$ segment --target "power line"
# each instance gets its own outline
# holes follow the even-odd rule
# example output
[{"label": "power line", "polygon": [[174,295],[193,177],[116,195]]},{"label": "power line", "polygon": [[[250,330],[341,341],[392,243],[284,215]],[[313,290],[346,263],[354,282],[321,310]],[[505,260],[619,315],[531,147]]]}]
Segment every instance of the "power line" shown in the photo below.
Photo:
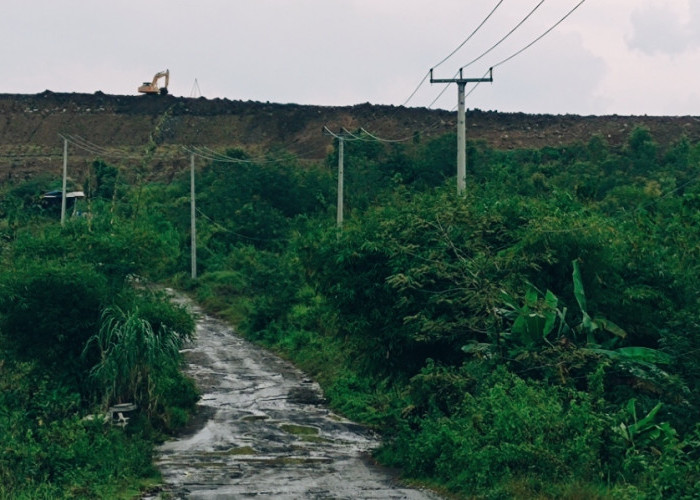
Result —
[{"label": "power line", "polygon": [[[499,0],[498,2],[490,12],[465,40],[460,43],[458,47],[454,49],[451,53],[436,64],[432,66],[431,70],[436,68],[445,62],[463,47],[484,25],[495,12],[504,0]],[[411,100],[426,81],[430,75],[430,71],[428,71],[415,89],[411,94],[404,102],[401,106],[406,106],[410,100]]]},{"label": "power line", "polygon": [[[339,140],[348,140],[353,141],[358,140],[362,140],[361,138],[356,136],[348,131],[344,128],[342,128],[341,132],[337,133],[332,132],[325,124],[322,130],[326,135],[329,135]],[[350,139],[347,138],[350,137]]]},{"label": "power line", "polygon": [[[445,92],[449,86],[449,84],[445,84],[442,90],[436,97],[428,106],[429,109],[440,99]],[[453,79],[457,77],[459,73],[459,71],[453,75]],[[429,74],[430,76],[430,71]]]},{"label": "power line", "polygon": [[511,35],[527,21],[539,8],[543,4],[545,0],[541,0],[521,21],[504,36],[497,42],[484,52],[476,58],[464,65],[459,69],[463,69],[471,65],[479,60],[485,56],[497,47]]},{"label": "power line", "polygon": [[405,101],[403,102],[402,106],[406,106],[408,103],[415,95],[425,82],[428,78],[430,73],[428,72],[427,72],[418,85]]},{"label": "power line", "polygon": [[510,56],[500,61],[492,66],[494,68],[503,64],[509,61],[532,46],[562,23],[566,19],[587,0],[580,0],[573,8],[551,27],[527,45],[521,49]]},{"label": "power line", "polygon": [[[343,127],[341,132],[345,134],[345,138],[350,137],[354,140],[369,142],[397,143],[406,142],[414,139],[416,135],[430,132],[440,127],[443,122],[439,121],[435,121],[432,125],[419,130],[415,131],[409,136],[397,138],[384,138],[370,132],[363,127],[358,128],[360,132],[367,136],[367,138],[354,134]],[[324,131],[329,135],[331,135],[338,139],[338,135],[330,131],[327,126],[324,126]]]},{"label": "power line", "polygon": [[379,142],[390,143],[396,143],[405,142],[411,139],[411,137],[402,138],[398,139],[388,139],[379,137],[371,133],[365,129],[361,127],[360,129],[361,131],[372,139]]},{"label": "power line", "polygon": [[[300,154],[289,153],[288,157],[271,159],[269,156],[261,156],[249,158],[236,158],[219,153],[212,149],[207,147],[195,146],[182,146],[181,148],[189,155],[194,155],[203,159],[214,162],[235,163],[252,163],[259,164],[278,163],[286,161],[290,159],[302,159]],[[114,159],[144,160],[146,155],[129,152],[123,149],[107,148],[94,143],[80,136],[71,134],[64,134],[58,133],[59,137],[80,149],[98,157]],[[32,157],[60,157],[60,155],[32,155]],[[170,157],[154,156],[150,159],[173,159]],[[13,158],[18,155],[12,155]]]},{"label": "power line", "polygon": [[51,153],[42,154],[24,153],[20,153],[14,154],[8,153],[0,154],[0,158],[3,159],[16,160],[28,158],[39,159],[48,159],[61,158],[63,154]]},{"label": "power line", "polygon": [[[477,82],[465,96],[465,99],[471,95],[476,89],[479,85],[481,83]],[[483,75],[484,77],[491,72],[493,68],[489,68]]]},{"label": "power line", "polygon": [[68,134],[59,134],[60,138],[76,146],[80,149],[84,150],[97,156],[105,156],[105,151],[98,147],[94,147],[89,144],[85,143],[79,138],[75,136]]},{"label": "power line", "polygon": [[464,46],[483,26],[494,13],[503,2],[505,0],[500,0],[490,12],[484,19],[464,41],[447,56],[430,69],[435,69],[439,66],[445,62],[450,58]]},{"label": "power line", "polygon": [[365,137],[353,133],[344,128],[342,130],[346,138],[350,137],[356,140],[364,142],[398,143],[410,140],[410,137],[398,139],[390,139],[382,138],[376,135],[371,133],[362,127],[361,126],[359,130]]},{"label": "power line", "polygon": [[[561,18],[557,22],[528,44],[511,55],[493,65],[484,75],[488,74],[491,70],[508,62],[525,51],[543,38],[556,28],[584,3],[587,0],[581,0]],[[476,90],[479,84],[478,82],[466,95],[465,97],[467,97]]]},{"label": "power line", "polygon": [[240,164],[252,164],[259,165],[285,162],[291,159],[302,159],[299,154],[289,153],[287,157],[270,159],[268,156],[261,156],[250,158],[234,158],[234,157],[219,153],[207,147],[191,146],[182,146],[182,149],[189,154],[214,162]]},{"label": "power line", "polygon": [[75,146],[94,155],[109,158],[132,159],[140,159],[143,157],[123,150],[117,149],[108,149],[91,142],[79,136],[68,134],[59,134],[60,137]]},{"label": "power line", "polygon": [[250,160],[246,159],[236,158],[226,155],[218,153],[210,148],[194,146],[182,146],[182,149],[191,155],[194,155],[207,160],[226,163],[254,163]]}]

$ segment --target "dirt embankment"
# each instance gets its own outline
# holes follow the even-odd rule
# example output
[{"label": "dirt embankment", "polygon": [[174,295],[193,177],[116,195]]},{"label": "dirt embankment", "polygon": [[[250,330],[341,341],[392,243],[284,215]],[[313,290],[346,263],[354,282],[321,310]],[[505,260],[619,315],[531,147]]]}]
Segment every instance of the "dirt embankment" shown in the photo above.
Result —
[{"label": "dirt embankment", "polygon": [[[326,156],[332,145],[331,137],[323,133],[324,125],[333,131],[365,129],[377,136],[388,139],[423,138],[455,131],[456,114],[448,111],[365,104],[342,107],[329,107],[167,96],[131,96],[56,93],[46,91],[35,95],[0,95],[0,167],[0,182],[23,179],[41,173],[61,173],[63,145],[61,134],[76,137],[88,142],[69,146],[69,160],[76,177],[86,170],[86,165],[97,156],[126,167],[140,167],[158,176],[170,177],[188,165],[186,147],[195,146],[216,149],[239,147],[255,154],[281,148],[307,160],[319,160]],[[666,144],[685,136],[694,141],[700,139],[700,117],[688,117],[537,115],[469,110],[466,121],[468,138],[482,140],[494,147],[506,149],[565,145],[578,142],[586,142],[594,135],[601,135],[613,146],[623,144],[635,126],[647,127],[659,143]]]}]

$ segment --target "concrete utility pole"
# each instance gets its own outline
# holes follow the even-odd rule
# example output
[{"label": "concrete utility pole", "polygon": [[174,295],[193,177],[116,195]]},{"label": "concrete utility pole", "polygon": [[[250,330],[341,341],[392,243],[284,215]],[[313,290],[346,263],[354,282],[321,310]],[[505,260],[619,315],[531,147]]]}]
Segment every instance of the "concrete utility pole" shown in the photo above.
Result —
[{"label": "concrete utility pole", "polygon": [[457,190],[459,195],[463,194],[466,187],[466,138],[465,115],[465,88],[467,83],[493,82],[492,69],[489,69],[489,78],[463,78],[462,73],[462,69],[459,70],[459,78],[451,79],[433,79],[433,70],[431,67],[430,74],[430,83],[457,83],[458,87],[458,106],[457,129]]},{"label": "concrete utility pole", "polygon": [[194,154],[191,154],[191,219],[191,276],[193,280],[197,278],[197,268],[196,245],[196,216],[195,193],[195,158]]},{"label": "concrete utility pole", "polygon": [[328,128],[324,126],[323,131],[326,134],[338,139],[338,185],[337,208],[337,227],[341,229],[343,224],[344,202],[344,144],[348,137],[352,137],[348,140],[357,140],[357,138],[348,132],[333,133]]},{"label": "concrete utility pole", "polygon": [[64,138],[63,166],[62,187],[61,215],[61,223],[62,227],[65,223],[66,205],[66,199],[67,191],[66,193],[67,177],[67,161],[68,139]]},{"label": "concrete utility pole", "polygon": [[343,224],[344,198],[344,137],[341,135],[338,136],[339,145],[338,156],[338,184],[337,207],[337,227],[341,229]]}]

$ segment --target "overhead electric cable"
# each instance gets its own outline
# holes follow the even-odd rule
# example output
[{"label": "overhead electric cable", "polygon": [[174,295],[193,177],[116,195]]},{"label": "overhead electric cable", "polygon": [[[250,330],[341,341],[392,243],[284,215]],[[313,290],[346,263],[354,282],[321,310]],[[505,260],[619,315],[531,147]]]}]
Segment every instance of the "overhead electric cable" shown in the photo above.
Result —
[{"label": "overhead electric cable", "polygon": [[254,163],[255,161],[251,159],[247,158],[236,158],[223,154],[217,152],[211,148],[205,147],[190,146],[189,152],[197,154],[200,156],[216,161],[228,162],[237,163]]},{"label": "overhead electric cable", "polygon": [[0,154],[0,158],[7,159],[18,159],[31,158],[40,159],[38,158],[44,159],[61,158],[63,154],[53,153],[40,154],[20,153],[16,154],[8,153]]},{"label": "overhead electric cable", "polygon": [[567,18],[587,0],[580,0],[572,9],[557,22],[551,27],[527,45],[521,49],[510,56],[500,61],[491,67],[494,68],[503,64],[509,61],[532,46],[549,33],[553,30]]},{"label": "overhead electric cable", "polygon": [[[432,67],[433,70],[445,62],[450,58],[464,46],[483,26],[494,13],[503,2],[505,0],[500,0],[494,7],[491,11],[484,19],[464,41],[448,55],[439,62]],[[545,0],[541,0],[540,4],[544,1]]]},{"label": "overhead electric cable", "polygon": [[[439,94],[433,100],[428,106],[428,109],[432,108],[432,107],[442,96],[445,92],[449,86],[449,84],[444,84],[443,88]],[[459,73],[460,72],[456,72],[453,76],[452,79],[456,78]]]},{"label": "overhead electric cable", "polygon": [[[225,154],[220,153],[208,147],[201,146],[199,147],[191,146],[192,150],[203,152],[202,155],[210,156],[215,159],[218,158],[224,161],[235,160],[236,163],[254,163],[258,164],[267,163],[275,163],[286,160],[288,158],[273,159],[275,160],[270,159],[268,155],[261,155],[244,158],[234,158]],[[297,157],[299,156],[290,152],[289,156],[293,157]]]},{"label": "overhead electric cable", "polygon": [[425,82],[428,78],[430,74],[429,70],[422,79],[418,85],[409,96],[403,103],[402,106],[406,106],[408,103],[415,95]]},{"label": "overhead electric cable", "polygon": [[331,131],[328,127],[324,125],[323,130],[326,134],[331,136],[337,139],[342,139],[346,141],[362,140],[361,138],[356,136],[343,127],[341,133],[335,133]]},{"label": "overhead electric cable", "polygon": [[370,133],[361,127],[358,131],[366,137],[351,132],[344,127],[342,128],[343,136],[347,141],[348,137],[358,141],[365,142],[384,142],[388,143],[393,142],[403,142],[408,139],[400,139],[396,140],[384,139],[374,135]]},{"label": "overhead electric cable", "polygon": [[106,149],[83,138],[82,137],[69,134],[61,137],[67,140],[74,145],[93,153],[101,154],[106,156],[109,153]]},{"label": "overhead electric cable", "polygon": [[[465,99],[474,92],[477,87],[479,86],[480,82],[477,82],[465,96]],[[484,72],[484,77],[491,72],[493,68],[489,68],[485,74]]]},{"label": "overhead electric cable", "polygon": [[[547,35],[557,27],[582,5],[587,0],[581,0],[552,26],[528,44],[511,55],[493,65],[484,75],[488,74],[492,69],[502,65],[519,55],[539,41]],[[464,96],[467,97],[480,85],[478,83]]]},{"label": "overhead electric cable", "polygon": [[[436,64],[432,66],[431,70],[436,68],[445,62],[457,52],[478,32],[503,2],[505,0],[499,0],[498,2],[484,19],[461,44],[448,55]],[[430,75],[430,71],[428,71],[411,94],[404,102],[401,106],[406,106],[408,102],[412,99],[421,87],[426,81]]]},{"label": "overhead electric cable", "polygon": [[105,151],[97,145],[91,145],[83,140],[79,137],[68,134],[64,135],[59,133],[59,137],[79,148],[89,152],[93,154],[100,155],[104,155]]},{"label": "overhead electric cable", "polygon": [[136,159],[142,158],[143,156],[118,149],[114,150],[108,149],[91,142],[79,136],[70,134],[59,134],[60,137],[77,147],[94,155],[109,158]]},{"label": "overhead electric cable", "polygon": [[394,143],[404,142],[410,139],[411,138],[393,139],[387,139],[379,137],[371,133],[365,129],[364,128],[360,128],[361,131],[372,139],[379,142]]},{"label": "overhead electric cable", "polygon": [[240,159],[236,159],[229,157],[224,157],[223,155],[204,153],[191,146],[182,146],[182,149],[189,154],[211,161],[229,163],[241,163]]},{"label": "overhead electric cable", "polygon": [[[367,137],[363,137],[349,131],[343,127],[342,130],[344,139],[347,140],[349,136],[353,140],[368,142],[397,143],[404,142],[411,140],[413,136],[395,139],[391,139],[383,138],[371,133],[364,128],[360,127],[359,131]],[[337,138],[339,137],[335,134],[329,133]]]},{"label": "overhead electric cable", "polygon": [[539,8],[543,4],[545,0],[541,0],[521,21],[504,36],[497,42],[484,52],[480,55],[460,68],[463,69],[469,66],[478,61],[500,45],[504,41],[526,22]]},{"label": "overhead electric cable", "polygon": [[230,156],[219,153],[206,147],[188,146],[182,146],[182,149],[189,154],[213,162],[239,164],[252,164],[261,165],[266,164],[279,163],[295,159],[301,160],[303,159],[300,154],[290,153],[287,156],[273,159],[264,156],[260,156],[255,158],[249,158],[245,159],[239,158],[234,158]]}]

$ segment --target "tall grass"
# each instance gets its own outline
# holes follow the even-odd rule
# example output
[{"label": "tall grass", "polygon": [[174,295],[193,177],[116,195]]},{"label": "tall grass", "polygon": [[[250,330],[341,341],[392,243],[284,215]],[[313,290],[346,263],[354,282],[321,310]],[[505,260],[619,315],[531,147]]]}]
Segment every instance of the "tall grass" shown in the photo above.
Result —
[{"label": "tall grass", "polygon": [[101,316],[101,325],[97,334],[90,338],[83,353],[85,353],[95,344],[99,351],[99,361],[92,369],[90,375],[97,387],[102,389],[104,405],[123,402],[137,402],[150,416],[158,405],[158,394],[156,390],[158,372],[175,364],[179,358],[179,350],[186,336],[181,333],[161,323],[156,331],[150,322],[142,316],[138,308],[126,311],[117,306],[111,306],[104,309]]}]

